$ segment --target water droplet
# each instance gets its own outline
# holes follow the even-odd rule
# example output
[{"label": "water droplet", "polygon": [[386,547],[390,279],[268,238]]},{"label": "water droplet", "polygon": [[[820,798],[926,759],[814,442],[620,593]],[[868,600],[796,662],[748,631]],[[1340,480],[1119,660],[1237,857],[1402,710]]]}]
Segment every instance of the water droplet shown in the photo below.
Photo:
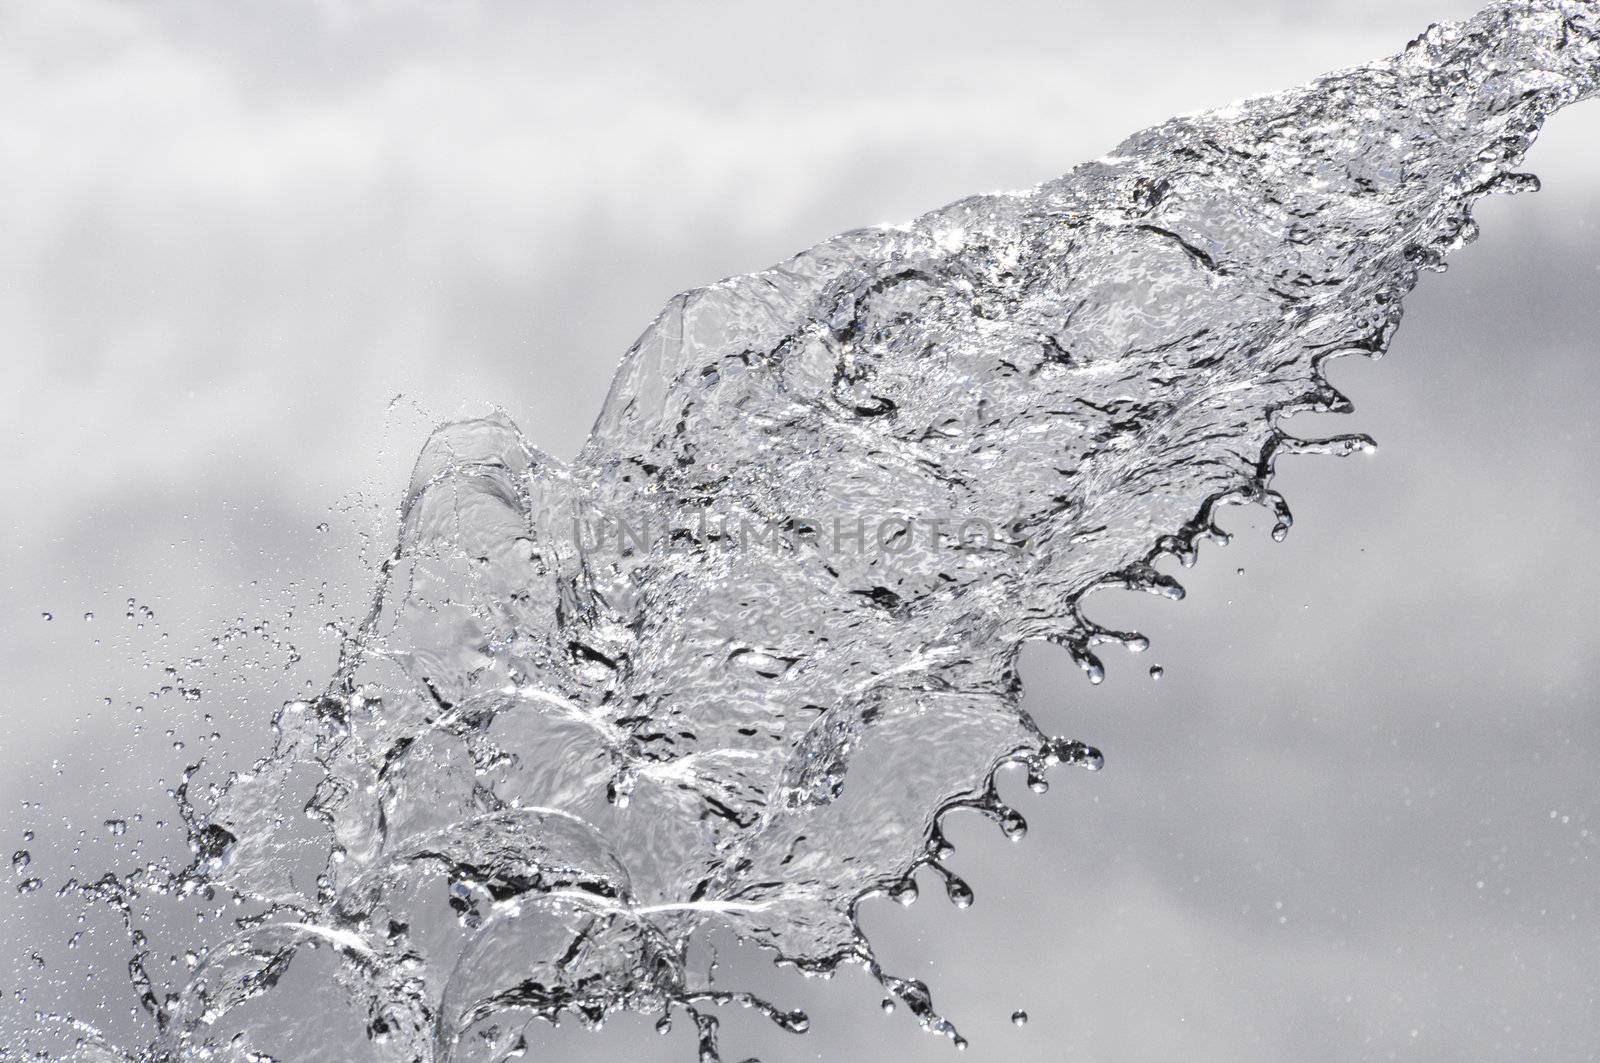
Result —
[{"label": "water droplet", "polygon": [[1012,1023],[1018,1027],[1022,1027],[1027,1024],[1029,1017],[1026,1011],[1020,1009],[1012,1013],[1011,1018]]},{"label": "water droplet", "polygon": [[12,864],[15,872],[19,874],[25,871],[31,862],[31,853],[25,849],[14,852],[12,859]]},{"label": "water droplet", "polygon": [[91,611],[87,611],[82,615],[85,622],[92,622],[96,615]]},{"label": "water droplet", "polygon": [[113,818],[105,821],[104,825],[109,832],[114,836],[121,836],[125,834],[127,829],[127,824],[125,820]]},{"label": "water droplet", "polygon": [[1027,834],[1028,826],[1024,817],[1014,809],[1007,809],[1001,814],[1000,823],[1002,831],[1008,839],[1014,842],[1021,841]]},{"label": "water droplet", "polygon": [[53,615],[50,611],[41,612],[41,616],[44,621],[48,622],[53,620]]},{"label": "water droplet", "polygon": [[41,880],[36,877],[25,879],[17,888],[18,894],[29,894],[39,889],[42,885]]},{"label": "water droplet", "polygon": [[1150,678],[1154,681],[1160,681],[1164,676],[1165,671],[1163,666],[1159,665],[1153,665],[1148,669]]},{"label": "water droplet", "polygon": [[884,1014],[889,1015],[894,1013],[896,1009],[896,1004],[893,999],[885,997],[880,1001],[880,1007]]}]

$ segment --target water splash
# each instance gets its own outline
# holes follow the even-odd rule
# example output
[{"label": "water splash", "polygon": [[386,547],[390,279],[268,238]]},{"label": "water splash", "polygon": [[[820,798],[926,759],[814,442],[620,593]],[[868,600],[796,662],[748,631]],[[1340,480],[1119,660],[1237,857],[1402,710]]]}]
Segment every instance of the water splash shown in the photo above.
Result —
[{"label": "water splash", "polygon": [[[1000,766],[1021,763],[1037,791],[1054,765],[1101,766],[1092,746],[1044,734],[1020,705],[1017,652],[1030,639],[1058,643],[1097,681],[1099,643],[1144,647],[1141,635],[1104,629],[1085,614],[1085,596],[1106,586],[1182,596],[1158,558],[1192,563],[1223,505],[1265,505],[1281,539],[1292,516],[1271,482],[1280,455],[1369,450],[1367,438],[1297,439],[1283,424],[1294,412],[1350,410],[1322,370],[1335,356],[1383,354],[1416,278],[1474,237],[1473,201],[1538,185],[1515,169],[1547,114],[1593,93],[1600,75],[1600,15],[1594,4],[1525,0],[1494,5],[1469,22],[1431,28],[1398,55],[1288,92],[1165,123],[1033,192],[968,198],[902,227],[848,232],[771,269],[678,295],[627,354],[587,445],[571,464],[544,455],[500,414],[438,428],[419,458],[371,613],[350,636],[328,690],[278,712],[273,751],[249,771],[198,792],[177,788],[196,861],[182,874],[108,876],[86,890],[119,909],[142,946],[131,899],[154,892],[232,902],[235,932],[194,953],[183,984],[159,987],[138,956],[129,969],[160,1031],[145,1060],[504,1060],[524,1052],[528,1023],[570,1015],[595,1025],[622,1009],[691,1017],[706,1060],[717,1058],[715,1004],[744,1003],[798,1033],[807,1018],[721,986],[689,945],[706,927],[724,927],[808,972],[860,963],[927,1028],[964,1044],[922,983],[883,970],[855,918],[866,896],[914,897],[913,872],[932,868],[956,905],[971,902],[939,823],[952,808],[980,809],[1015,839],[1027,828],[992,785]],[[131,1058],[99,1045],[84,1058]]]}]

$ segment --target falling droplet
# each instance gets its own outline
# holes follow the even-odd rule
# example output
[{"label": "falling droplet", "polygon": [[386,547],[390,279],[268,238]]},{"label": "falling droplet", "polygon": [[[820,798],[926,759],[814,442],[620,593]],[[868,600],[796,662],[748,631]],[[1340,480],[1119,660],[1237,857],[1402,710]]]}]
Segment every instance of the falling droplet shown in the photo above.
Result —
[{"label": "falling droplet", "polygon": [[1020,1009],[1012,1013],[1011,1018],[1012,1023],[1018,1027],[1022,1027],[1027,1024],[1029,1017],[1026,1011]]},{"label": "falling droplet", "polygon": [[1003,833],[1009,840],[1016,842],[1021,841],[1027,834],[1028,826],[1024,817],[1014,809],[1007,809],[1001,814],[999,823]]}]

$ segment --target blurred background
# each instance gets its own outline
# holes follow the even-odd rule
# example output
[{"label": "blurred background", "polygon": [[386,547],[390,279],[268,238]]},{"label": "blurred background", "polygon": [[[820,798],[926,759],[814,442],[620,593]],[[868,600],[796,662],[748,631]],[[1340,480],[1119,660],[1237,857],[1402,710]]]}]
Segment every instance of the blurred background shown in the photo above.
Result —
[{"label": "blurred background", "polygon": [[[0,1059],[48,1044],[55,1011],[133,1034],[125,932],[51,899],[60,884],[183,850],[168,794],[185,764],[219,745],[248,761],[279,701],[327,676],[338,622],[362,612],[412,459],[433,422],[498,403],[548,452],[574,455],[626,346],[674,291],[771,264],[841,229],[908,218],[968,193],[1029,186],[1106,151],[1133,130],[1395,51],[1431,21],[1471,14],[1473,0],[907,2],[514,4],[310,1],[218,4],[61,1],[0,4],[0,452],[7,456],[0,561],[0,849],[26,852],[35,892],[0,891]],[[1333,369],[1360,409],[1338,427],[1376,435],[1377,457],[1286,461],[1280,483],[1300,519],[1286,544],[1273,544],[1255,514],[1234,510],[1235,545],[1205,549],[1185,603],[1105,594],[1090,613],[1153,636],[1148,654],[1113,658],[1100,688],[1051,651],[1027,656],[1028,704],[1046,728],[1100,745],[1108,759],[1101,775],[1062,772],[1048,797],[1004,783],[1034,828],[1020,847],[977,818],[952,817],[953,865],[978,891],[974,908],[956,912],[930,881],[914,908],[869,902],[864,921],[891,971],[925,977],[980,1061],[1595,1059],[1600,1050],[1600,713],[1595,706],[1600,359],[1600,104],[1557,115],[1530,159],[1546,191],[1479,205],[1485,236],[1414,293],[1389,359]],[[841,1061],[952,1059],[950,1044],[878,1009],[879,992],[859,970],[812,982],[724,943],[723,970],[813,1014],[813,1032],[793,1038],[736,1009],[724,1015],[728,1058]],[[642,1020],[548,1033],[534,1055],[553,1060],[692,1059],[688,1030],[657,1038]]]}]

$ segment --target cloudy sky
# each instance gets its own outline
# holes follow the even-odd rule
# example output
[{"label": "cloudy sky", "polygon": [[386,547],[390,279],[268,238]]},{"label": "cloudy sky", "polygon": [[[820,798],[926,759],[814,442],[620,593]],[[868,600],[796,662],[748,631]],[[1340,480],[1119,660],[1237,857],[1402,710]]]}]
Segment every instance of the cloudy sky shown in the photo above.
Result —
[{"label": "cloudy sky", "polygon": [[[294,678],[326,666],[322,621],[356,613],[368,587],[364,536],[383,535],[420,439],[434,420],[499,403],[549,452],[575,453],[622,351],[674,291],[769,264],[840,229],[906,218],[967,193],[1028,186],[1107,150],[1131,130],[1393,51],[1432,20],[1470,14],[1471,0],[788,4],[140,3],[0,3],[0,335],[6,372],[0,449],[8,458],[0,627],[7,695],[0,741],[0,845],[29,846],[44,878],[99,871],[100,823],[116,815],[168,816],[161,793],[189,752],[170,748],[209,707],[230,743],[256,743],[277,690],[196,705],[149,697],[161,674],[232,620],[268,620],[306,655]],[[953,831],[979,903],[959,913],[932,899],[866,917],[892,968],[927,978],[982,1060],[1593,1059],[1600,1022],[1596,636],[1600,360],[1600,104],[1557,116],[1531,159],[1547,190],[1479,207],[1486,236],[1416,293],[1390,359],[1335,370],[1382,449],[1372,460],[1300,460],[1282,478],[1300,521],[1285,545],[1254,533],[1202,560],[1185,604],[1105,599],[1106,618],[1145,627],[1156,643],[1094,690],[1051,653],[1029,657],[1030,704],[1048,727],[1101,745],[1109,768],[1017,800],[1035,828],[1020,848],[973,824]],[[949,1059],[949,1046],[881,1013],[864,976],[808,983],[732,951],[726,960],[785,1002],[812,1006],[815,1031],[793,1039],[729,1015],[729,1048],[777,1060]],[[126,1011],[119,950],[90,991],[56,912],[37,894],[0,906],[0,1042],[33,1024],[33,1008],[79,1007],[96,993]],[[640,1041],[625,1023],[600,1037],[565,1029],[549,1040],[554,1059],[686,1058],[684,1035]]]}]

